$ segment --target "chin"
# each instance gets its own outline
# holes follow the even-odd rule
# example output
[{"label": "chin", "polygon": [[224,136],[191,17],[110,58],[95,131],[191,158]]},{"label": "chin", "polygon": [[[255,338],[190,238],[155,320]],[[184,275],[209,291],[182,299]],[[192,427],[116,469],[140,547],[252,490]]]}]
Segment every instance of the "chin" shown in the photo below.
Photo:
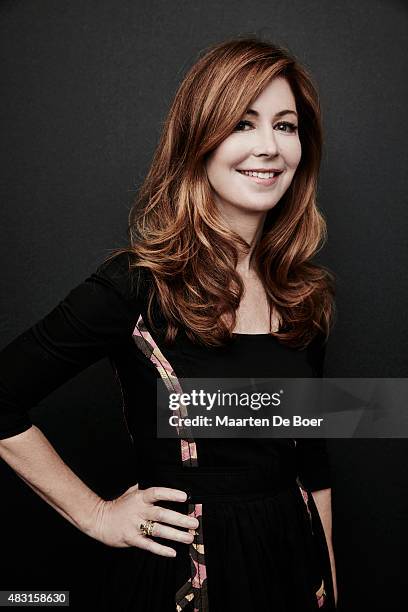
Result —
[{"label": "chin", "polygon": [[274,207],[278,202],[280,198],[275,200],[271,201],[270,200],[265,202],[254,201],[253,203],[247,204],[246,203],[245,208],[256,209],[260,211],[265,210],[267,210]]},{"label": "chin", "polygon": [[246,204],[245,206],[240,206],[239,209],[248,212],[254,212],[265,213],[267,212],[276,206],[277,202],[276,203],[270,204],[260,205],[259,203],[255,203],[251,205]]}]

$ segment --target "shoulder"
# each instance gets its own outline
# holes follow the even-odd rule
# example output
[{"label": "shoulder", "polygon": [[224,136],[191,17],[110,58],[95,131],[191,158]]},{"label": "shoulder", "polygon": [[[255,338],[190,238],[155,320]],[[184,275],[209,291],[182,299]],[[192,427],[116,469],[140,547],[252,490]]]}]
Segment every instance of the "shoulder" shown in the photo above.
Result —
[{"label": "shoulder", "polygon": [[87,280],[105,285],[114,290],[124,299],[133,301],[143,296],[148,282],[148,277],[147,270],[143,268],[134,266],[136,259],[132,253],[128,252],[121,252],[110,256],[99,265],[96,270]]}]

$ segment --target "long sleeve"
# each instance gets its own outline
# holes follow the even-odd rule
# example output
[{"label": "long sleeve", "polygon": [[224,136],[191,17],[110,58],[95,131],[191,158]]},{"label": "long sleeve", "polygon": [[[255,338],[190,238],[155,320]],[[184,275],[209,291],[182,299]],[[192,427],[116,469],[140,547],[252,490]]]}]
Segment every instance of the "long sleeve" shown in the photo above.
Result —
[{"label": "long sleeve", "polygon": [[[118,348],[120,344],[130,338],[140,310],[138,294],[134,290],[133,278],[128,269],[129,258],[126,252],[103,264],[93,273],[76,287],[47,315],[17,337],[0,351],[0,440],[26,431],[32,424],[28,410],[72,377]],[[141,269],[136,269],[139,278]]]},{"label": "long sleeve", "polygon": [[[330,462],[325,438],[302,438],[297,440],[296,449],[296,456],[298,476],[300,482],[304,488],[313,491],[330,488],[331,484],[331,477]],[[324,366],[326,347],[323,337],[319,334],[310,344],[308,348],[308,357],[312,366],[315,377],[324,377]]]}]

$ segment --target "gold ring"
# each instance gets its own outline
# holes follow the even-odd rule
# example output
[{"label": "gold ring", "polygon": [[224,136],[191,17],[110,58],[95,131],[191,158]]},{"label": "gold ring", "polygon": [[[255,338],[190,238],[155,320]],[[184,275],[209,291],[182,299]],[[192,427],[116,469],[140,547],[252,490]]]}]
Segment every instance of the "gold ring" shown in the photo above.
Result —
[{"label": "gold ring", "polygon": [[153,527],[155,523],[155,522],[151,520],[147,520],[145,523],[141,523],[140,525],[140,529],[142,534],[149,537],[152,535]]}]

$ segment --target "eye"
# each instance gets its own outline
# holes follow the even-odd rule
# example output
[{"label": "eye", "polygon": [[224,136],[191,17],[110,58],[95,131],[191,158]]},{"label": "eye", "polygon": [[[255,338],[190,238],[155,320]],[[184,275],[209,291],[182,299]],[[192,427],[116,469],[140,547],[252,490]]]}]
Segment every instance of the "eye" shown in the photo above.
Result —
[{"label": "eye", "polygon": [[282,125],[287,128],[289,128],[289,130],[277,130],[279,131],[283,131],[291,133],[295,133],[297,130],[297,125],[294,124],[290,122],[280,122],[276,125],[278,126],[282,126]]},{"label": "eye", "polygon": [[[282,131],[288,133],[295,133],[299,127],[295,124],[290,122],[282,121],[284,122],[280,122],[274,127],[278,126],[282,126],[286,129],[280,129],[277,131]],[[234,130],[235,131],[248,131],[244,129],[246,126],[253,127],[253,123],[247,120],[241,120],[236,126]]]},{"label": "eye", "polygon": [[234,130],[235,131],[246,131],[242,129],[241,130],[240,126],[252,126],[252,123],[249,121],[245,120],[241,120],[236,126]]}]

